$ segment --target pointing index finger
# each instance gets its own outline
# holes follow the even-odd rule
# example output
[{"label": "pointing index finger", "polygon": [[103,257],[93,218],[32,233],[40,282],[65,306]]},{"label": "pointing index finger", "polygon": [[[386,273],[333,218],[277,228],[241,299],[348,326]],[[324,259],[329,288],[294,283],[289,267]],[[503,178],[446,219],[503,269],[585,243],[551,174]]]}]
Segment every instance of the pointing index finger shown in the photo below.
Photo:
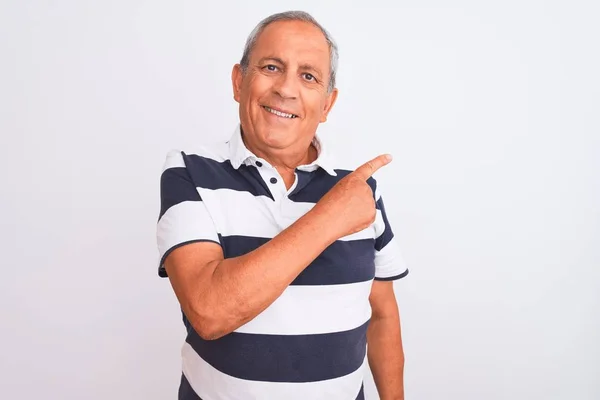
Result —
[{"label": "pointing index finger", "polygon": [[366,180],[370,177],[378,170],[382,167],[390,163],[393,157],[389,154],[383,154],[371,160],[357,168],[353,173]]}]

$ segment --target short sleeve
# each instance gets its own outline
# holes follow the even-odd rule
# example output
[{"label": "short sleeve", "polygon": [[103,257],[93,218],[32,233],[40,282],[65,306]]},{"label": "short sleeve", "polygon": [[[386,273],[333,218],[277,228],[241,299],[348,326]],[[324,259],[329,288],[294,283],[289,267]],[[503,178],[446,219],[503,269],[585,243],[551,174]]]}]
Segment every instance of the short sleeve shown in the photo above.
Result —
[{"label": "short sleeve", "polygon": [[158,268],[159,277],[168,277],[164,266],[164,261],[169,254],[177,248],[190,243],[208,241],[220,244],[219,237],[211,217],[199,193],[188,172],[181,151],[170,151],[167,156],[160,179],[160,211],[156,231],[157,243],[160,260]]},{"label": "short sleeve", "polygon": [[398,280],[405,277],[409,271],[397,241],[391,228],[385,208],[383,200],[378,188],[376,186],[375,195],[377,213],[375,223],[375,280],[386,281]]}]

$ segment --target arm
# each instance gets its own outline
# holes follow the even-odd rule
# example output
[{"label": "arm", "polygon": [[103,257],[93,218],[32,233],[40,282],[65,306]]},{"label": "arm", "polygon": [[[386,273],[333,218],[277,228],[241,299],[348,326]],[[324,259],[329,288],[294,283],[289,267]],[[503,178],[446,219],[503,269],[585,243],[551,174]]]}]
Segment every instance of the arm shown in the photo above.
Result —
[{"label": "arm", "polygon": [[404,400],[404,384],[403,380],[404,364],[404,355],[402,343],[399,313],[393,288],[393,281],[376,281],[373,284],[370,297],[370,301],[372,309],[372,318],[367,332],[368,352],[368,360],[381,400]]},{"label": "arm", "polygon": [[252,319],[266,308],[276,299],[304,268],[310,264],[329,244],[336,240],[330,229],[326,229],[326,215],[316,211],[308,213],[267,243],[253,251],[239,257],[224,259],[221,247],[214,243],[194,243],[176,249],[165,259],[165,267],[176,295],[188,319],[199,335],[205,339],[216,339],[234,330]]},{"label": "arm", "polygon": [[[172,192],[186,193],[193,201],[194,213],[170,214],[158,230],[166,256],[164,266],[178,300],[186,316],[198,334],[205,339],[216,339],[229,333],[251,320],[276,300],[293,280],[326,248],[337,239],[366,228],[373,223],[376,213],[372,190],[365,181],[378,169],[388,163],[391,159],[381,156],[360,167],[339,181],[311,210],[289,227],[260,247],[239,257],[225,259],[219,244],[208,241],[198,242],[197,235],[190,235],[189,231],[199,230],[199,225],[208,225],[210,220],[207,210],[203,207],[191,181],[180,173],[172,187],[169,180],[162,186],[166,204],[187,204],[170,199]],[[216,231],[209,236],[216,240]],[[196,243],[184,243],[196,239]]]}]

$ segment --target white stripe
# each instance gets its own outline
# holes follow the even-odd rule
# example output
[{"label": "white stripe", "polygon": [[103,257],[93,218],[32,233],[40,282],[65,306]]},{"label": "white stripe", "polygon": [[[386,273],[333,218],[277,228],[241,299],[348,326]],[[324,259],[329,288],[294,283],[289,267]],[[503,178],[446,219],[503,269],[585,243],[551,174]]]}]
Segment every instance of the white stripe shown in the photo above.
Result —
[{"label": "white stripe", "polygon": [[171,168],[181,167],[185,167],[185,164],[183,160],[181,152],[178,150],[170,150],[167,155],[164,163],[163,170],[163,171],[168,169]]},{"label": "white stripe", "polygon": [[376,213],[376,218],[372,226],[373,226],[374,232],[374,237],[377,238],[381,236],[384,232],[386,227],[385,226],[385,221],[383,220],[383,216],[382,211],[378,209]]},{"label": "white stripe", "polygon": [[380,251],[375,251],[375,265],[376,269],[375,276],[378,278],[386,278],[399,275],[406,271],[407,267],[406,263],[401,252],[396,238],[394,238]]},{"label": "white stripe", "polygon": [[198,356],[189,344],[185,343],[182,348],[182,355],[183,361],[182,366],[183,372],[196,394],[204,400],[233,400],[274,399],[297,400],[344,400],[355,399],[361,387],[367,362],[367,357],[359,369],[343,377],[322,381],[303,383],[271,382],[253,381],[236,378],[221,372],[217,370]]},{"label": "white stripe", "polygon": [[215,161],[220,163],[225,161],[225,160],[229,159],[229,145],[224,142],[219,142],[212,145],[205,145],[198,148],[197,151],[185,152],[185,154],[190,155],[195,155]]},{"label": "white stripe", "polygon": [[[197,188],[199,193],[213,217],[216,228],[223,236],[237,235],[255,237],[272,238],[288,227],[314,207],[314,203],[294,202],[286,198],[279,201],[274,201],[264,196],[255,196],[249,192],[226,189],[218,189],[214,190],[201,188]],[[377,210],[376,221],[369,227],[353,234],[338,239],[344,241],[375,238],[376,230],[380,231],[379,236],[383,231],[383,219],[380,210]]]},{"label": "white stripe", "polygon": [[235,332],[265,334],[294,335],[330,333],[350,330],[358,327],[367,322],[371,315],[369,296],[373,281],[366,281],[357,283],[334,285],[319,285],[311,286],[307,285],[289,286],[278,299],[254,319],[237,329]]},{"label": "white stripe", "polygon": [[214,225],[211,218],[204,205],[201,201],[185,201],[169,208],[161,218],[157,225],[157,241],[160,258],[169,250],[175,246],[188,241],[199,240],[212,240],[218,243],[219,241]]}]

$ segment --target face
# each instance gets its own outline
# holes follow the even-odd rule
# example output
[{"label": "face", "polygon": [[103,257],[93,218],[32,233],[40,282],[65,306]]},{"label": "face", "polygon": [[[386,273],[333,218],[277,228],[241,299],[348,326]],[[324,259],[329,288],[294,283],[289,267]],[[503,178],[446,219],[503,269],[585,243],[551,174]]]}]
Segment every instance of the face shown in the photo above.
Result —
[{"label": "face", "polygon": [[281,151],[308,148],[319,124],[325,122],[337,96],[337,90],[328,93],[327,88],[329,83],[330,59],[329,47],[322,32],[311,24],[300,21],[278,21],[267,26],[260,35],[251,53],[247,72],[243,74],[238,64],[234,67],[232,77],[235,100],[239,103],[239,112],[241,125],[247,140],[266,151]]}]

